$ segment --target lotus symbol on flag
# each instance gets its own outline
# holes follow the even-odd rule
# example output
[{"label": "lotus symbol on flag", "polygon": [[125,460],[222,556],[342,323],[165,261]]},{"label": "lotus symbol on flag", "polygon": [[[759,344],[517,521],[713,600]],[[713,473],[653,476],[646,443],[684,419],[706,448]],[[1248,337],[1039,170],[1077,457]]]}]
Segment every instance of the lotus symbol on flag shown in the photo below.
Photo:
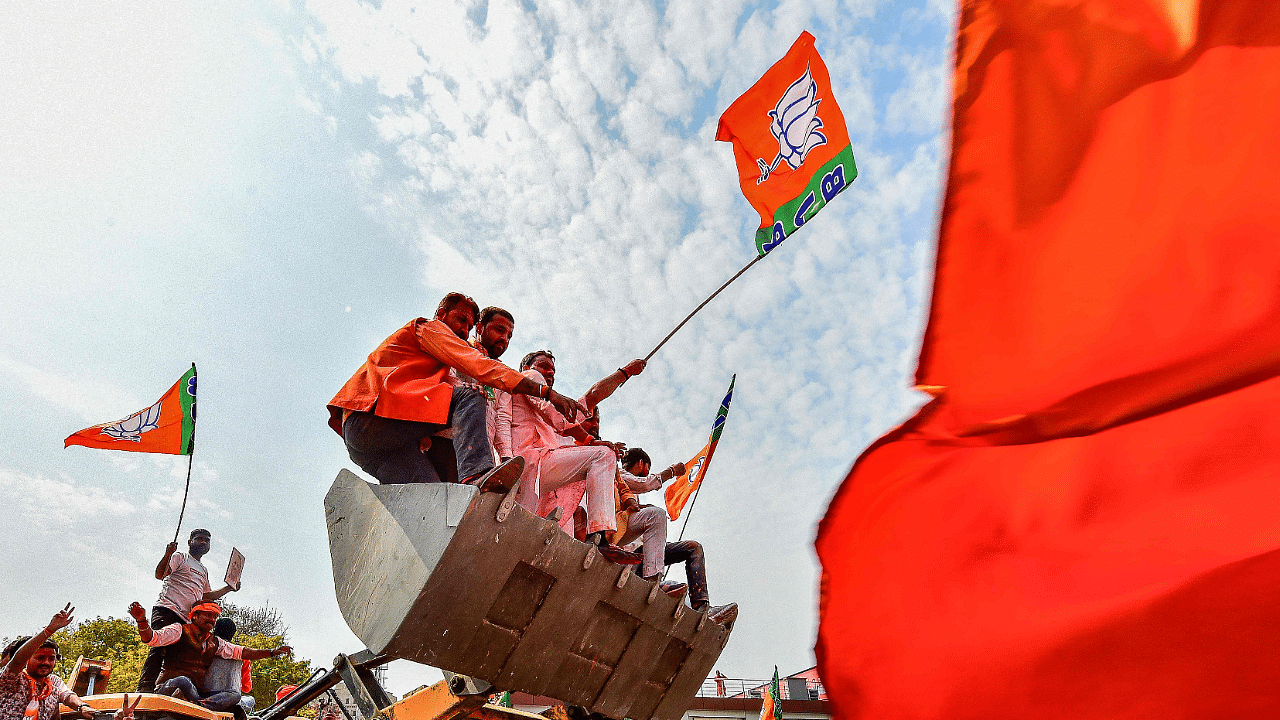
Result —
[{"label": "lotus symbol on flag", "polygon": [[102,427],[100,432],[116,440],[126,440],[140,443],[142,433],[158,428],[158,421],[161,415],[162,401],[158,401],[150,407],[116,423]]},{"label": "lotus symbol on flag", "polygon": [[705,454],[698,459],[696,464],[688,470],[688,480],[691,485],[698,482],[701,471],[706,459]]},{"label": "lotus symbol on flag", "polygon": [[779,143],[779,153],[770,164],[761,159],[756,159],[761,174],[755,183],[762,184],[784,159],[793,170],[800,167],[811,150],[827,142],[825,135],[817,130],[824,125],[816,113],[821,100],[816,98],[817,87],[807,66],[805,73],[788,87],[774,109],[767,113],[771,119],[770,130]]}]

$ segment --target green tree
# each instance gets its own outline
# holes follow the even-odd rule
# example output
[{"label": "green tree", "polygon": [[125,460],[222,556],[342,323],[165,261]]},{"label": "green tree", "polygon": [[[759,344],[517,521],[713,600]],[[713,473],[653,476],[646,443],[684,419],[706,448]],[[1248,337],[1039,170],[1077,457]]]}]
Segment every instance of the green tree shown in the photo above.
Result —
[{"label": "green tree", "polygon": [[288,629],[276,608],[272,608],[267,604],[256,608],[238,606],[228,602],[223,602],[223,616],[233,619],[237,626],[237,633],[249,636],[255,635],[287,637]]},{"label": "green tree", "polygon": [[[140,641],[135,623],[130,619],[97,617],[68,627],[55,634],[53,639],[59,644],[62,658],[54,671],[67,680],[78,658],[82,656],[111,662],[111,675],[106,692],[133,692],[137,685],[141,667],[150,649]],[[269,649],[287,643],[287,629],[277,609],[268,607],[245,608],[227,604],[225,614],[235,619],[239,630],[233,642],[252,648]],[[254,696],[259,709],[273,703],[276,691],[282,686],[303,683],[312,673],[311,661],[283,656],[252,661],[251,672]],[[243,632],[246,628],[254,632]]]},{"label": "green tree", "polygon": [[[54,641],[59,644],[61,659],[56,667],[55,672],[65,679],[69,678],[79,657],[111,661],[112,669],[107,692],[119,692],[136,687],[140,667],[147,654],[147,647],[140,642],[136,626],[131,620],[98,617],[63,629],[54,635]],[[131,676],[133,685],[127,685]]]}]

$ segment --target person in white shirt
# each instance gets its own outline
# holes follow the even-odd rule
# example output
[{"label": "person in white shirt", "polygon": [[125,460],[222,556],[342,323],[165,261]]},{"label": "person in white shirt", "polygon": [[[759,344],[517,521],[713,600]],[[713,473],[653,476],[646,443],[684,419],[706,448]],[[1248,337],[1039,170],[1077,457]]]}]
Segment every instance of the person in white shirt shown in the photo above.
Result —
[{"label": "person in white shirt", "polygon": [[[703,546],[695,540],[667,542],[668,515],[664,509],[651,505],[644,505],[630,515],[625,534],[615,542],[623,547],[640,537],[642,544],[641,551],[643,560],[639,572],[647,579],[657,581],[666,565],[684,562],[690,603],[694,610],[706,610],[710,620],[725,625],[730,625],[736,620],[738,609],[736,603],[710,607]],[[665,482],[683,474],[686,469],[684,463],[677,463],[659,473],[651,473],[651,459],[642,448],[630,448],[622,455],[620,477],[629,490],[636,494],[659,490]]]},{"label": "person in white shirt", "polygon": [[[195,529],[189,534],[188,553],[177,552],[177,543],[168,543],[164,557],[156,567],[155,578],[163,581],[161,593],[151,612],[150,628],[158,630],[169,625],[186,623],[192,607],[199,603],[216,601],[235,589],[228,585],[216,591],[211,590],[207,568],[199,561],[211,548],[211,533],[204,529]],[[138,692],[152,692],[160,674],[165,652],[164,648],[152,648],[141,669],[138,687]]]}]

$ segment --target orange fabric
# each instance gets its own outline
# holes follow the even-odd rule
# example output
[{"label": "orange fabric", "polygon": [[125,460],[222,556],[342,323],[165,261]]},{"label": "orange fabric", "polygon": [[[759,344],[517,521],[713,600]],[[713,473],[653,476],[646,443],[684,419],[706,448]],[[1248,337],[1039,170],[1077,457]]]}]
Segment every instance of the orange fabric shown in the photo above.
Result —
[{"label": "orange fabric", "polygon": [[189,612],[189,619],[194,617],[195,612],[211,612],[217,615],[221,615],[222,611],[221,606],[215,603],[207,602],[195,604]]},{"label": "orange fabric", "polygon": [[445,381],[451,367],[465,373],[481,383],[511,392],[523,377],[518,372],[487,356],[459,338],[442,321],[417,318],[395,332],[370,354],[365,362],[328,404],[330,415],[329,425],[340,434],[344,410],[374,411],[377,416],[420,422],[443,424],[447,422],[453,387]]},{"label": "orange fabric", "polygon": [[[168,454],[189,454],[191,449],[184,441],[184,411],[180,393],[186,388],[194,397],[194,387],[186,387],[185,376],[172,386],[156,403],[124,419],[100,424],[76,432],[64,439],[64,448],[76,445],[99,449]],[[140,427],[148,428],[130,437],[113,436],[103,429],[124,424],[136,428]]]},{"label": "orange fabric", "polygon": [[252,691],[252,680],[251,661],[247,660],[242,660],[241,692],[245,694],[250,694]]},{"label": "orange fabric", "polygon": [[686,470],[685,474],[677,476],[664,492],[665,505],[670,521],[677,520],[686,505],[700,486],[701,482],[717,444],[718,440],[709,440],[706,446],[697,453],[689,462],[685,463]]},{"label": "orange fabric", "polygon": [[960,13],[950,159],[931,309],[916,380],[935,400],[861,456],[822,520],[817,545],[824,570],[817,651],[820,671],[840,718],[1268,718],[1280,712],[1276,576],[1280,568],[1280,419],[1280,202],[1280,4],[1267,0],[967,0]]},{"label": "orange fabric", "polygon": [[626,534],[631,514],[638,510],[640,506],[634,493],[621,478],[620,472],[615,472],[615,509],[616,528],[609,538],[610,543],[617,544]]}]

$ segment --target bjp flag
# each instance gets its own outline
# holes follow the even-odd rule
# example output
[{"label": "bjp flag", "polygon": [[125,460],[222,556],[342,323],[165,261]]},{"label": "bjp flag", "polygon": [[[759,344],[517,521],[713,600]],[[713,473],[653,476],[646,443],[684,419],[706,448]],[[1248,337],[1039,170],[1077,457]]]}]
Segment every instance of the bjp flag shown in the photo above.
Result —
[{"label": "bjp flag", "polygon": [[698,489],[705,476],[723,430],[736,381],[736,373],[731,379],[731,384],[719,407],[708,442],[689,462],[685,463],[686,469],[685,473],[676,477],[664,492],[664,499],[670,520],[676,520],[689,500]]},{"label": "bjp flag", "polygon": [[931,308],[915,382],[934,398],[914,417],[875,443],[856,461],[820,524],[817,547],[823,570],[817,657],[838,718],[1022,719],[1280,718],[1280,349],[1280,3],[1269,0],[964,0],[959,14],[949,159]]},{"label": "bjp flag", "polygon": [[743,193],[762,218],[755,242],[761,258],[799,228],[856,178],[857,172],[845,121],[831,91],[830,79],[825,63],[814,48],[814,36],[804,31],[786,54],[724,112],[719,121],[716,140],[732,142]]},{"label": "bjp flag", "polygon": [[101,424],[76,432],[64,440],[64,447],[76,445],[102,449],[183,455],[192,455],[196,412],[196,369],[194,364],[163,397],[147,408],[115,422]]}]

